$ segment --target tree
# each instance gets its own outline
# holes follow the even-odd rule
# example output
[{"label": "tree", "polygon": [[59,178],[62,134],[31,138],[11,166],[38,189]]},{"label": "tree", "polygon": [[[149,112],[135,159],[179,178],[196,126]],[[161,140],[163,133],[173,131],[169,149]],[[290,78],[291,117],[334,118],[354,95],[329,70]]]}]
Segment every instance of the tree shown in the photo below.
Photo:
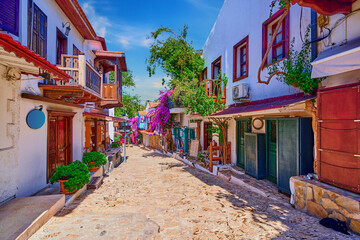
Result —
[{"label": "tree", "polygon": [[125,112],[127,114],[129,118],[133,118],[136,117],[138,111],[142,110],[145,108],[144,107],[141,103],[139,96],[135,95],[136,96],[132,96],[127,94],[123,94],[122,99],[123,105],[124,106],[120,108],[120,107],[115,108],[115,116],[122,117],[122,116]]},{"label": "tree", "polygon": [[[128,72],[123,72],[122,75],[122,86],[125,87],[133,87],[137,86],[135,84],[133,73],[131,70],[126,71]],[[114,84],[115,80],[115,74],[113,70],[109,75],[109,82],[112,84]]]}]

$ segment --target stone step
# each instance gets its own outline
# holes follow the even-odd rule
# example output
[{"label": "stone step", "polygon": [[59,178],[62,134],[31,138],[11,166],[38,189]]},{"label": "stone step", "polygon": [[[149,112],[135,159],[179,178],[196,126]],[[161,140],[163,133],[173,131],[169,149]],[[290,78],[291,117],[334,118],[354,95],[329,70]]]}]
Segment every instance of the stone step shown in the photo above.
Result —
[{"label": "stone step", "polygon": [[87,184],[87,189],[98,189],[103,182],[103,176],[95,176],[97,177],[93,177],[89,180],[91,181]]}]

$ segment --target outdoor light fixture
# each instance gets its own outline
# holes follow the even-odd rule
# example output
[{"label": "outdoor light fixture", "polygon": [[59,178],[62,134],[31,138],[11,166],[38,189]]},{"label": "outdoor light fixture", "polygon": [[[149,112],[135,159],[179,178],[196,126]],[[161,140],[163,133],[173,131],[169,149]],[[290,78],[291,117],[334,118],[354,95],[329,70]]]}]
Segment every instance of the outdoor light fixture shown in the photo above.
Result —
[{"label": "outdoor light fixture", "polygon": [[70,24],[70,22],[65,22],[67,23],[62,23],[62,25],[63,29],[66,25],[67,26],[65,31],[65,35],[68,36],[71,29]]}]

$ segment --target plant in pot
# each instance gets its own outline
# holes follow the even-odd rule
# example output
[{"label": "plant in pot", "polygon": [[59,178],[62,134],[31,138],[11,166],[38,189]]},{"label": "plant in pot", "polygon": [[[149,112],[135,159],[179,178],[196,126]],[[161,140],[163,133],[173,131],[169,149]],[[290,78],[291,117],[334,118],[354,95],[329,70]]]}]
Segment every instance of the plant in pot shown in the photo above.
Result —
[{"label": "plant in pot", "polygon": [[87,166],[85,164],[78,160],[77,160],[72,163],[68,165],[66,165],[58,166],[54,174],[51,176],[50,181],[53,185],[54,182],[59,182],[60,184],[60,193],[65,194],[71,194],[75,192],[76,190],[81,189],[84,185],[88,183],[90,179],[90,173]]},{"label": "plant in pot", "polygon": [[83,163],[85,163],[88,167],[90,172],[94,172],[98,170],[100,166],[104,165],[108,162],[107,161],[105,154],[98,152],[88,152],[83,154]]},{"label": "plant in pot", "polygon": [[120,143],[118,142],[112,142],[111,145],[112,148],[119,148],[120,147]]}]

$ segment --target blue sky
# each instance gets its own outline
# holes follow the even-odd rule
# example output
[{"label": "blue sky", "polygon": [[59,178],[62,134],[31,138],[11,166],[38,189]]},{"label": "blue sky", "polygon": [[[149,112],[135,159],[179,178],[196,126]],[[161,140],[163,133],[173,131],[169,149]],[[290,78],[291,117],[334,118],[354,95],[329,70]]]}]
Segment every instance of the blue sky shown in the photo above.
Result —
[{"label": "blue sky", "polygon": [[162,26],[169,27],[176,31],[183,28],[184,24],[189,24],[189,29],[188,40],[193,41],[194,49],[202,49],[208,35],[216,19],[224,0],[127,0],[78,0],[94,28],[97,34],[105,37],[108,50],[125,52],[128,69],[132,70],[135,76],[136,88],[131,94],[135,94],[139,95],[142,101],[158,99],[159,91],[165,88],[161,85],[161,79],[165,76],[161,70],[157,70],[156,75],[149,78],[146,68],[145,60],[149,55],[149,46],[151,43],[147,37],[153,31]]}]

